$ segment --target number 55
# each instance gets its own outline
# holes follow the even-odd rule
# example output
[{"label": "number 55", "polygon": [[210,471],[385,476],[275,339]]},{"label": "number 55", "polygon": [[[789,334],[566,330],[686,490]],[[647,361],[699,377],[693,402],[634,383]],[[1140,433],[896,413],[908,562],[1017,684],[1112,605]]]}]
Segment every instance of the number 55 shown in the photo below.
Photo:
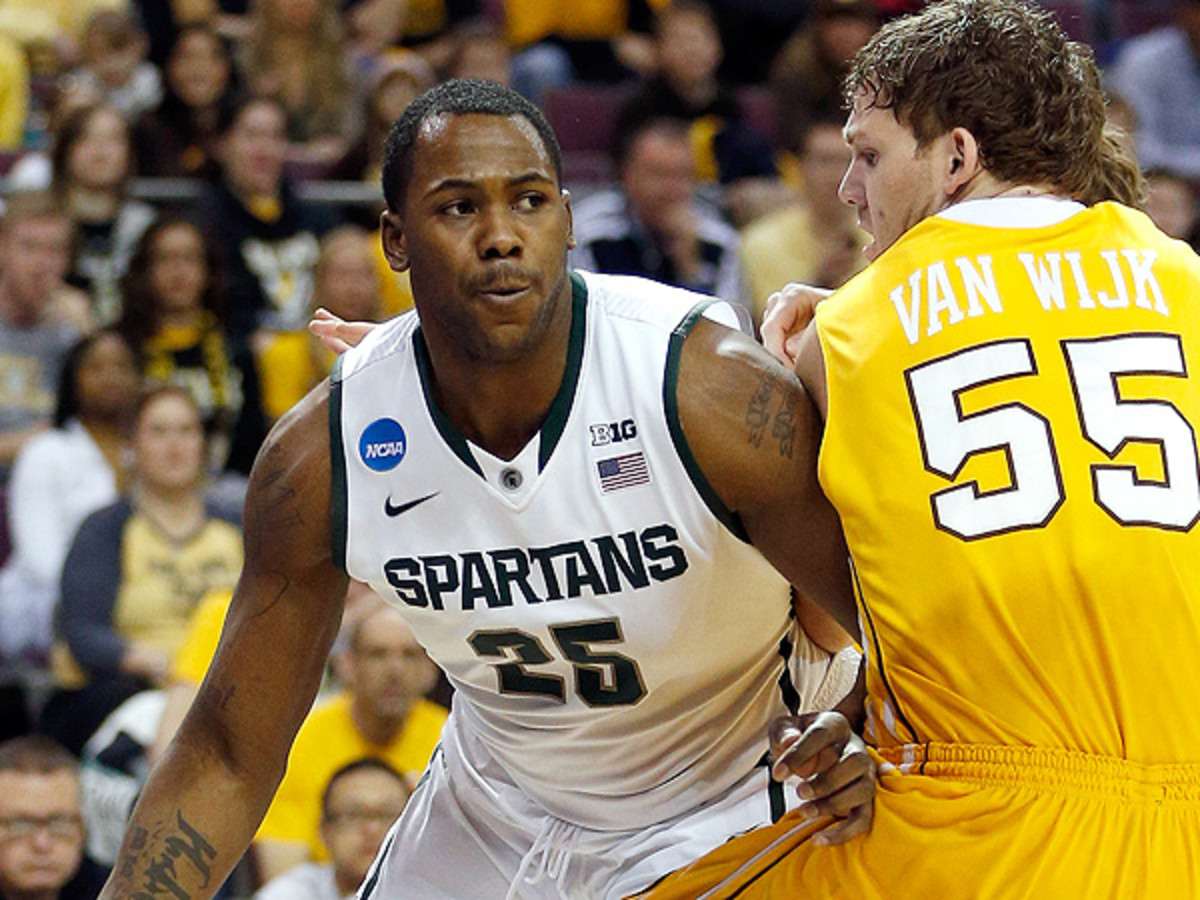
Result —
[{"label": "number 55", "polygon": [[[1019,529],[1042,527],[1052,519],[1065,498],[1057,454],[1048,419],[1021,403],[1006,404],[968,415],[962,413],[959,394],[976,386],[1037,373],[1031,343],[1021,338],[977,346],[912,368],[905,372],[927,469],[953,482],[972,455],[999,449],[1005,450],[1012,475],[1010,487],[985,492],[973,481],[931,495],[936,526],[967,541]],[[1140,480],[1133,465],[1092,465],[1094,500],[1119,523],[1189,531],[1200,518],[1200,466],[1194,429],[1176,406],[1166,400],[1125,400],[1120,397],[1118,375],[1187,376],[1181,340],[1176,334],[1131,334],[1088,340],[1066,340],[1062,344],[1084,436],[1112,460],[1129,441],[1158,444],[1163,457],[1164,481]]]}]

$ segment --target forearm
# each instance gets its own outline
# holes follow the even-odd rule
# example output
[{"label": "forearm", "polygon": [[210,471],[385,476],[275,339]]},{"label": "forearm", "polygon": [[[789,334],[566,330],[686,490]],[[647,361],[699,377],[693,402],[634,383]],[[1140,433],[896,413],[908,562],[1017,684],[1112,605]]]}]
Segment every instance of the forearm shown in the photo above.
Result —
[{"label": "forearm", "polygon": [[[272,772],[265,766],[249,770],[235,768],[222,752],[221,732],[185,725],[151,775],[132,814],[115,868],[100,896],[101,900],[146,900],[157,897],[196,900],[212,897],[244,854],[282,774],[282,763]],[[221,704],[221,698],[200,696],[196,704]],[[211,716],[193,715],[192,722]]]},{"label": "forearm", "polygon": [[211,897],[246,850],[283,775],[290,745],[316,694],[339,621],[347,580],[329,559],[331,513],[328,444],[320,440],[328,431],[326,395],[309,395],[273,431],[256,461],[246,499],[245,566],[227,614],[215,658],[179,731],[156,766],[133,813],[116,867],[101,897],[105,900],[151,900],[156,897],[197,900]]}]

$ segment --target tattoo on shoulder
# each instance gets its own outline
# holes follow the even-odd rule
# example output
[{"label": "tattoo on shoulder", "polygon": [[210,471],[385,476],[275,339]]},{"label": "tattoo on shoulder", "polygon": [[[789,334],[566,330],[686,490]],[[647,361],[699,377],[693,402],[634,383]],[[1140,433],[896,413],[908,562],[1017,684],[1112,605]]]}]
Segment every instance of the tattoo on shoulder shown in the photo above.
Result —
[{"label": "tattoo on shoulder", "polygon": [[[216,848],[184,818],[181,812],[176,811],[175,828],[165,827],[162,833],[151,834],[145,828],[137,827],[130,836],[129,850],[121,859],[119,875],[129,886],[131,900],[153,900],[164,897],[172,897],[178,900],[190,900],[196,895],[179,882],[187,870],[199,877],[201,890],[208,887],[213,875],[212,864],[217,854]],[[152,843],[160,846],[154,854],[148,848]]]},{"label": "tattoo on shoulder", "polygon": [[303,523],[296,491],[289,478],[289,469],[282,468],[265,475],[259,501],[259,511],[263,515],[265,524],[272,528],[285,528]]},{"label": "tattoo on shoulder", "polygon": [[227,711],[237,691],[236,685],[223,686],[205,683],[201,686],[197,701],[223,712]]},{"label": "tattoo on shoulder", "polygon": [[764,371],[747,406],[745,420],[748,429],[747,442],[757,448],[768,435],[776,442],[780,456],[791,459],[794,451],[796,424],[796,395],[785,386],[776,375]]}]

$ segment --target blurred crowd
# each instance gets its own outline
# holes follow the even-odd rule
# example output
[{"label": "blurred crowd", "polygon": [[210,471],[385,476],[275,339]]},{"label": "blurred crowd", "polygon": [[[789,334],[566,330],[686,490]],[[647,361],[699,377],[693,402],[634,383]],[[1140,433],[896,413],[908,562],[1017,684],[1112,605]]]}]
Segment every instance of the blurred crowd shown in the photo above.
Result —
[{"label": "blurred crowd", "polygon": [[[908,0],[0,0],[0,494],[0,898],[49,878],[63,897],[94,897],[96,874],[111,864],[130,802],[203,678],[241,562],[239,517],[246,476],[269,426],[329,372],[332,357],[304,328],[318,306],[353,320],[380,320],[412,306],[406,277],[387,268],[377,237],[383,140],[390,125],[420,91],[448,77],[479,77],[509,84],[544,107],[563,144],[577,240],[573,266],[643,276],[720,296],[740,310],[746,331],[756,330],[767,295],[790,280],[834,288],[859,271],[866,237],[837,192],[847,161],[839,78],[882,21],[922,5]],[[339,898],[349,893],[434,748],[448,691],[399,619],[354,587],[325,693],[296,744],[288,777],[230,896]],[[1112,115],[1150,176],[1145,210],[1168,234],[1200,247],[1200,0],[1045,0],[1074,37],[1091,43],[1104,68]]]}]

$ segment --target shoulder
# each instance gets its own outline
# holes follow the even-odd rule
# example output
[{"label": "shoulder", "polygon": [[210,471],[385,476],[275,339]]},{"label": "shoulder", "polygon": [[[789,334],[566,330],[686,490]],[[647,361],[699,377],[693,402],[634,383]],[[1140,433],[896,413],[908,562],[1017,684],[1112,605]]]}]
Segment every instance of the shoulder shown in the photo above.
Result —
[{"label": "shoulder", "polygon": [[88,515],[81,524],[77,534],[81,537],[87,536],[92,537],[105,534],[119,534],[132,516],[134,511],[131,503],[127,498],[123,498]]},{"label": "shoulder", "polygon": [[768,214],[748,224],[741,232],[741,245],[747,250],[768,244],[772,249],[783,241],[805,236],[809,230],[810,220],[807,208],[803,203],[795,202]]},{"label": "shoulder", "polygon": [[727,507],[736,514],[753,509],[790,490],[799,472],[803,475],[811,450],[811,436],[817,428],[815,407],[796,374],[784,367],[752,339],[739,332],[703,320],[690,332],[681,349],[676,389],[680,425],[698,466]]},{"label": "shoulder", "polygon": [[647,323],[670,329],[678,327],[694,313],[736,328],[736,317],[726,303],[711,296],[637,276],[604,274],[575,269],[574,275],[586,289],[588,302],[598,313],[611,319]]},{"label": "shoulder", "polygon": [[1171,70],[1171,66],[1164,66],[1164,56],[1174,60],[1181,54],[1190,54],[1185,35],[1177,28],[1163,28],[1152,31],[1129,40],[1120,51],[1113,65],[1113,76],[1118,79],[1132,74],[1141,77],[1149,76],[1166,78]]},{"label": "shoulder", "polygon": [[40,468],[69,461],[83,448],[91,446],[92,442],[86,431],[72,420],[60,428],[51,428],[36,434],[25,443],[19,453],[17,458]]},{"label": "shoulder", "polygon": [[298,577],[316,577],[320,566],[330,561],[332,471],[329,421],[330,393],[328,380],[321,383],[283,416],[271,430],[258,453],[250,475],[243,512],[247,569],[262,575],[270,573],[290,584]]},{"label": "shoulder", "polygon": [[331,377],[331,383],[336,386],[360,372],[365,371],[386,360],[410,352],[413,338],[421,322],[414,308],[393,317],[374,327],[359,344],[342,354],[338,359]]}]

